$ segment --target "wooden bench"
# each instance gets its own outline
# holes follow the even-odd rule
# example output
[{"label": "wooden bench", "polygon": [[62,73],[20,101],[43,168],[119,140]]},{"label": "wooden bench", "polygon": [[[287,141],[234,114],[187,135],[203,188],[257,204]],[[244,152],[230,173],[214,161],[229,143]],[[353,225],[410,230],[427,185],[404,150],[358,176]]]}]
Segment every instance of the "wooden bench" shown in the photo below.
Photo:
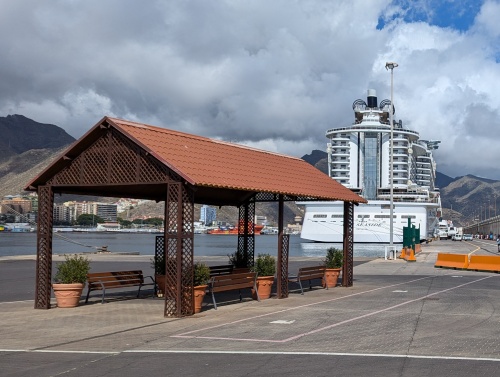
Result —
[{"label": "wooden bench", "polygon": [[[302,281],[309,280],[309,288],[312,289],[311,280],[319,279],[323,280],[325,275],[326,267],[317,265],[319,266],[305,267],[299,268],[298,275],[289,275],[288,280],[290,282],[298,283],[300,287],[302,296],[304,294],[303,292]],[[325,283],[326,290],[328,288]]]},{"label": "wooden bench", "polygon": [[241,289],[247,288],[254,289],[256,293],[258,301],[260,301],[257,291],[256,282],[256,272],[247,272],[243,273],[238,273],[217,275],[213,276],[209,284],[209,292],[211,293],[214,306],[217,310],[217,306],[214,294],[219,292],[235,290],[239,290],[240,296],[240,301],[242,301]]},{"label": "wooden bench", "polygon": [[85,302],[87,304],[89,297],[91,291],[102,290],[102,298],[101,303],[104,303],[104,300],[106,289],[111,289],[127,287],[138,286],[137,298],[139,297],[141,288],[144,286],[155,285],[155,282],[152,276],[146,276],[146,278],[150,278],[152,283],[144,283],[144,276],[141,270],[136,270],[132,271],[97,272],[87,274],[87,278],[88,290]]},{"label": "wooden bench", "polygon": [[233,274],[233,265],[218,265],[216,266],[209,266],[210,272],[210,277],[221,275]]}]

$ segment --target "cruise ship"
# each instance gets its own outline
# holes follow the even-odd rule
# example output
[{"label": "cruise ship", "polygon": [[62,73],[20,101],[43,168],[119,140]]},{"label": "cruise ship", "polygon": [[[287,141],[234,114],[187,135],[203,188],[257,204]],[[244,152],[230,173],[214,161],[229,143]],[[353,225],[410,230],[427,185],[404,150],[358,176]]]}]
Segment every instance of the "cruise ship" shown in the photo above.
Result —
[{"label": "cruise ship", "polygon": [[[327,147],[329,176],[358,194],[368,200],[368,204],[361,204],[354,207],[354,243],[390,243],[390,151],[391,137],[390,114],[391,104],[390,100],[382,100],[378,106],[376,91],[369,88],[366,102],[360,99],[353,102],[354,118],[353,125],[327,130],[326,136],[329,140]],[[403,243],[403,227],[408,225],[408,218],[420,231],[420,239],[424,240],[432,238],[438,226],[441,209],[439,189],[435,187],[436,164],[433,157],[433,151],[438,148],[439,141],[421,140],[417,132],[404,127],[401,120],[397,121],[393,120],[393,228],[393,243]],[[297,202],[305,207],[301,238],[311,241],[341,243],[343,239],[343,202]],[[393,119],[395,114],[393,106]]]}]

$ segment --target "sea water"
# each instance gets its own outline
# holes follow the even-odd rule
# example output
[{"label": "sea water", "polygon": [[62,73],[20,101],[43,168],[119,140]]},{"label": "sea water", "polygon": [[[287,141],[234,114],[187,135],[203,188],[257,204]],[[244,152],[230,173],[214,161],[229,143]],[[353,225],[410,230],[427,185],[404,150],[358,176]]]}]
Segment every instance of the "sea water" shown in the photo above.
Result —
[{"label": "sea water", "polygon": [[[53,234],[53,254],[92,252],[104,246],[112,253],[138,253],[142,255],[154,255],[156,238],[159,234],[104,232],[81,233],[77,232],[62,232]],[[237,235],[218,235],[196,234],[194,241],[194,256],[226,256],[236,251],[237,247]],[[20,233],[0,232],[0,256],[36,255],[36,233]],[[299,235],[290,235],[289,257],[324,257],[326,250],[330,247],[342,248],[342,244],[309,242],[301,239]],[[278,235],[260,235],[255,237],[255,254],[266,253],[276,256],[278,245]],[[384,244],[354,244],[354,257],[384,257]]]}]

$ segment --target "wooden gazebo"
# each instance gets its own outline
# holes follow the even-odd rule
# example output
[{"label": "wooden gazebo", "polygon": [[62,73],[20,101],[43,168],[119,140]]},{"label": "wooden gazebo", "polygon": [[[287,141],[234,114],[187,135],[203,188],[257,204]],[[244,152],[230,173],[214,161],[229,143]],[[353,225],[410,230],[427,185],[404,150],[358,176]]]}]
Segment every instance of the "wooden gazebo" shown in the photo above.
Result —
[{"label": "wooden gazebo", "polygon": [[279,202],[278,276],[277,283],[278,298],[288,297],[288,236],[283,233],[283,207],[285,201],[332,200],[344,201],[344,248],[343,286],[351,286],[353,281],[353,206],[366,201],[301,159],[230,143],[143,124],[105,117],[74,143],[46,169],[28,185],[27,190],[37,191],[39,200],[37,248],[35,309],[50,309],[51,285],[53,214],[54,194],[60,193],[148,199],[165,202],[165,219],[164,236],[157,239],[156,253],[162,253],[167,267],[167,277],[164,316],[179,316],[192,315],[192,289],[194,250],[194,203],[219,206],[228,205],[239,207],[238,252],[242,252],[251,267],[254,260],[254,219],[256,202]]}]

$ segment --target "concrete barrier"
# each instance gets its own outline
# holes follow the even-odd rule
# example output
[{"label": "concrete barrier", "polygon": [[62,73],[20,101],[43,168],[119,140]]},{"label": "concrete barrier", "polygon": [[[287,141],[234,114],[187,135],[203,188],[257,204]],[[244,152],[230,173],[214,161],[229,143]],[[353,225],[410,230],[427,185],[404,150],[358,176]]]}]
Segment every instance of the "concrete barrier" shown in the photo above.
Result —
[{"label": "concrete barrier", "polygon": [[469,265],[467,269],[471,270],[484,271],[500,272],[500,256],[491,256],[471,255]]},{"label": "concrete barrier", "polygon": [[452,268],[457,269],[467,269],[469,262],[467,254],[457,254],[439,253],[434,267]]}]

